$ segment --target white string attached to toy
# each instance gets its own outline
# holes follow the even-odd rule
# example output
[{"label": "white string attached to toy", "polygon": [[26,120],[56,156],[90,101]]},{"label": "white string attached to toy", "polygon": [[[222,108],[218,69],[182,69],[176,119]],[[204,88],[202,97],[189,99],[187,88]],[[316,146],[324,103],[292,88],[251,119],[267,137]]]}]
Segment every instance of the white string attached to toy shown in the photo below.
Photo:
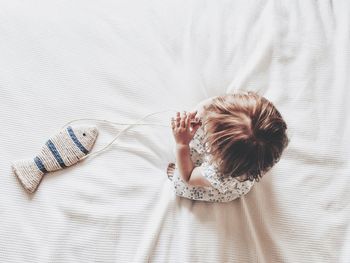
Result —
[{"label": "white string attached to toy", "polygon": [[159,124],[155,123],[142,123],[140,124],[139,122],[145,119],[150,116],[160,113],[171,111],[177,112],[181,112],[173,109],[169,109],[169,110],[154,112],[146,115],[138,120],[134,123],[119,123],[101,119],[87,118],[75,119],[70,121],[63,126],[62,129],[72,123],[78,121],[97,121],[115,124],[120,125],[128,125],[118,133],[111,142],[101,149],[97,151],[89,153],[82,157],[79,161],[83,160],[88,157],[90,157],[99,153],[101,153],[107,150],[122,134],[124,132],[129,129],[133,126],[138,125],[156,125],[170,128],[170,125]]}]

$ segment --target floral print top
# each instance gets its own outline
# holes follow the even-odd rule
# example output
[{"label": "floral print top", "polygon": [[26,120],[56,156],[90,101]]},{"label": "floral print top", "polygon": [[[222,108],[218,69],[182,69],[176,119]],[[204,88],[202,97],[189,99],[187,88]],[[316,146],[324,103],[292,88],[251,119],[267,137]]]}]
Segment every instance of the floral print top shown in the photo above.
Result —
[{"label": "floral print top", "polygon": [[201,166],[205,178],[210,182],[211,186],[207,187],[193,186],[186,184],[181,177],[176,166],[172,177],[168,178],[173,182],[175,194],[179,196],[195,200],[199,200],[213,202],[228,202],[236,199],[248,193],[255,182],[249,180],[242,182],[233,177],[221,177],[217,165],[211,164],[210,159],[211,157],[203,144],[204,134],[203,124],[196,132],[189,145],[191,158],[195,166]]}]

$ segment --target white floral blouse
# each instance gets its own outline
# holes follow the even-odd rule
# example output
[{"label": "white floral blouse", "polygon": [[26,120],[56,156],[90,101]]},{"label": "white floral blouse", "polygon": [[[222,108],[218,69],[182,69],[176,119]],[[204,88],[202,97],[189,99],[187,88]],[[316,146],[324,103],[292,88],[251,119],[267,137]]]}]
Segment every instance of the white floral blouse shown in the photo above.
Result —
[{"label": "white floral blouse", "polygon": [[175,195],[195,200],[199,200],[213,202],[228,202],[238,198],[248,193],[255,182],[247,180],[248,181],[241,182],[235,178],[220,176],[217,165],[213,164],[210,164],[210,154],[207,152],[203,143],[204,135],[203,124],[196,132],[189,145],[191,158],[195,166],[201,166],[202,168],[203,174],[207,180],[212,184],[208,187],[193,186],[186,184],[182,179],[178,171],[177,164],[175,167],[175,171],[172,177],[169,177],[174,186]]}]

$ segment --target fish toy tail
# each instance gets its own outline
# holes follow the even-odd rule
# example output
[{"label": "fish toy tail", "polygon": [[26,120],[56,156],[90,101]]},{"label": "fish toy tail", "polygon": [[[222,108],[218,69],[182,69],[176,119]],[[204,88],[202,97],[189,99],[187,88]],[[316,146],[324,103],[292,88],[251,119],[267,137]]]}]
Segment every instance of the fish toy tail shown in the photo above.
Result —
[{"label": "fish toy tail", "polygon": [[20,160],[13,162],[12,163],[12,169],[15,174],[24,188],[29,192],[31,193],[35,192],[35,191],[39,185],[43,177],[44,173],[40,170],[38,168],[33,159],[28,159],[26,160]]}]

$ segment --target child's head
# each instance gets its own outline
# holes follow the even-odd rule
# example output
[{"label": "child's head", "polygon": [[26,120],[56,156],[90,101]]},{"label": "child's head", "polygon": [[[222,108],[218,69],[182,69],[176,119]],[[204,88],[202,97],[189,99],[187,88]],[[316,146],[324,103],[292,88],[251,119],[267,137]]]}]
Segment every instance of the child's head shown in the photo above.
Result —
[{"label": "child's head", "polygon": [[241,92],[234,94],[227,94],[214,98],[210,105],[205,106],[204,112],[203,124],[206,130],[205,142],[207,143],[214,162],[218,164],[220,171],[226,176],[236,177],[244,175],[249,180],[254,180],[258,181],[280,158],[284,149],[286,148],[289,142],[286,132],[287,126],[278,110],[274,106],[271,102],[254,92]]}]

